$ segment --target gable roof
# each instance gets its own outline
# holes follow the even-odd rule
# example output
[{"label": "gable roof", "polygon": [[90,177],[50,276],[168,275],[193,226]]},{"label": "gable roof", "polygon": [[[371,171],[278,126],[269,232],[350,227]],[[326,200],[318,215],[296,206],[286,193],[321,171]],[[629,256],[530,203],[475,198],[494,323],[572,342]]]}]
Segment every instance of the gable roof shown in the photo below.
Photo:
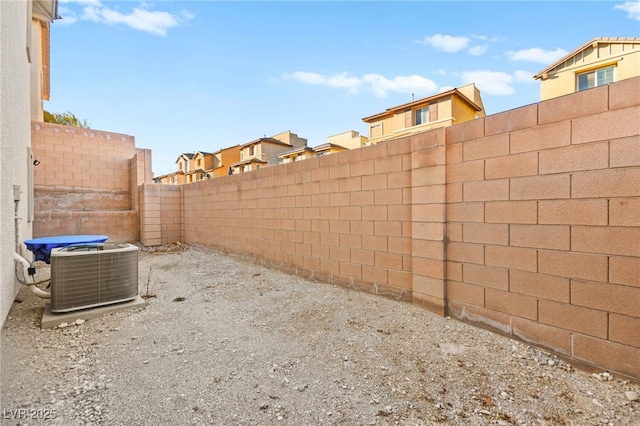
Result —
[{"label": "gable roof", "polygon": [[581,53],[589,47],[596,46],[600,43],[634,44],[640,44],[640,38],[636,37],[596,37],[586,43],[578,48],[539,72],[532,77],[538,80],[555,68],[571,58]]},{"label": "gable roof", "polygon": [[195,153],[181,153],[177,158],[175,162],[177,163],[180,159],[184,159],[189,160],[193,159],[195,155]]},{"label": "gable roof", "polygon": [[261,164],[268,164],[268,162],[255,157],[254,157],[247,159],[236,162],[231,164],[230,166],[232,167],[236,167],[247,164],[254,164],[252,163]]},{"label": "gable roof", "polygon": [[205,157],[213,155],[212,153],[202,151],[198,151],[193,155],[193,159],[197,158],[198,157]]},{"label": "gable roof", "polygon": [[292,145],[271,137],[263,137],[241,145],[238,147],[241,149],[248,146],[255,144],[262,143],[267,143],[280,145],[284,146],[291,147]]},{"label": "gable roof", "polygon": [[349,149],[341,145],[327,142],[327,143],[322,144],[317,146],[313,148],[313,151],[317,152],[321,151],[325,151],[330,149],[333,148],[345,150]]},{"label": "gable roof", "polygon": [[278,157],[284,157],[298,153],[307,152],[311,152],[315,151],[312,148],[305,146],[297,148],[295,148],[287,151],[281,152],[283,153],[278,154]]},{"label": "gable roof", "polygon": [[483,109],[456,88],[428,97],[386,109],[384,112],[362,118],[363,121],[367,122],[393,114],[393,113],[408,109],[412,107],[453,95],[457,96],[477,111],[481,111]]}]

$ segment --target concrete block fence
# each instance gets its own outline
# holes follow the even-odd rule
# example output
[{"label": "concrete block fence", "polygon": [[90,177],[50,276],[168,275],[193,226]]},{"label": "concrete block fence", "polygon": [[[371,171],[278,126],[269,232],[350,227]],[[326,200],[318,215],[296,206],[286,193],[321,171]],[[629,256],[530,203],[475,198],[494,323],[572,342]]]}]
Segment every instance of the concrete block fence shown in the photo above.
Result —
[{"label": "concrete block fence", "polygon": [[640,79],[636,78],[528,106],[443,129],[439,129],[351,151],[174,188],[147,183],[139,189],[146,208],[154,213],[143,217],[142,242],[157,245],[175,240],[212,246],[313,278],[412,301],[440,315],[448,315],[547,349],[577,362],[640,378],[640,120]]},{"label": "concrete block fence", "polygon": [[89,129],[72,127],[40,122],[32,122],[32,147],[34,158],[40,162],[34,169],[33,193],[34,210],[33,237],[76,234],[107,234],[113,242],[139,242],[139,227],[137,188],[139,183],[152,180],[150,150],[136,149],[134,136]]},{"label": "concrete block fence", "polygon": [[[640,116],[640,77],[530,105],[465,123],[396,139],[374,146],[180,186],[155,185],[143,172],[146,157],[130,147],[127,164],[114,159],[111,167],[129,171],[127,182],[99,165],[84,170],[105,179],[107,193],[66,197],[65,203],[85,205],[103,197],[115,206],[128,203],[139,219],[139,240],[146,245],[168,244],[177,241],[207,245],[306,277],[413,302],[439,315],[450,316],[550,350],[577,363],[640,378]],[[47,190],[55,191],[58,180],[44,180]],[[83,177],[91,189],[99,180]],[[63,185],[76,187],[73,175]],[[52,172],[68,173],[66,166]]]}]

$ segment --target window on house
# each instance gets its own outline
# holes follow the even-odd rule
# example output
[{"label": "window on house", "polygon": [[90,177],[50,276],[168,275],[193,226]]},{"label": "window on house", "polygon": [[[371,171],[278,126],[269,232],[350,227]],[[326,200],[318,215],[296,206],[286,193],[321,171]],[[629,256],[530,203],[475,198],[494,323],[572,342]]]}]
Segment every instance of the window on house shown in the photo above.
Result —
[{"label": "window on house", "polygon": [[252,145],[250,148],[250,154],[251,156],[255,155],[255,145]]},{"label": "window on house", "polygon": [[587,89],[604,85],[612,83],[614,80],[614,65],[609,67],[602,68],[579,74],[577,76],[577,81],[578,91],[586,90]]},{"label": "window on house", "polygon": [[294,161],[299,161],[304,159],[305,158],[304,155],[299,155],[294,157]]},{"label": "window on house", "polygon": [[429,109],[428,107],[424,107],[415,110],[415,120],[414,125],[418,125],[422,124],[430,122],[429,121]]}]

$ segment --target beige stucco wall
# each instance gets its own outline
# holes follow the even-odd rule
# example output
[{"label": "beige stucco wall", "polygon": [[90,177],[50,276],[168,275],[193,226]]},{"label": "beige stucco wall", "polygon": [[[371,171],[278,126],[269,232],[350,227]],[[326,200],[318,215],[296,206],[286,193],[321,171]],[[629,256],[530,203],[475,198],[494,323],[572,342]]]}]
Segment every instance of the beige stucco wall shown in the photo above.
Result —
[{"label": "beige stucco wall", "polygon": [[28,197],[28,149],[30,145],[30,66],[27,58],[26,47],[28,36],[29,8],[27,2],[3,1],[0,4],[0,146],[1,153],[0,163],[0,322],[4,322],[19,287],[15,279],[14,264],[12,256],[15,246],[16,236],[14,214],[14,184],[20,187],[20,199],[17,213],[19,220],[19,239],[23,240],[31,238],[31,223],[28,219],[27,201]]},{"label": "beige stucco wall", "polygon": [[548,78],[540,80],[540,91],[541,101],[576,92],[576,75],[593,69],[616,64],[615,81],[620,81],[640,75],[640,44],[632,45],[626,45],[622,51],[622,45],[611,45],[603,43],[598,45],[599,49],[587,48],[580,57],[564,63],[548,73]]},{"label": "beige stucco wall", "polygon": [[351,130],[351,131],[344,132],[336,135],[330,136],[327,140],[328,143],[339,145],[346,148],[350,149],[354,149],[362,147],[367,138],[359,134],[359,132]]},{"label": "beige stucco wall", "polygon": [[299,137],[298,135],[290,131],[286,131],[273,136],[273,138],[281,141],[288,144],[292,145],[293,148],[299,148],[307,146],[307,139]]}]

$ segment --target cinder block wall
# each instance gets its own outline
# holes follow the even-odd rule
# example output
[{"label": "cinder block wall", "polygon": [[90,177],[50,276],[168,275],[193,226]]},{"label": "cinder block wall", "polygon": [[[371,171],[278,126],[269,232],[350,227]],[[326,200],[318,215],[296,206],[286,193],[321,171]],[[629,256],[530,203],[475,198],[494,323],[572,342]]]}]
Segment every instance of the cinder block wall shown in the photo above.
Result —
[{"label": "cinder block wall", "polygon": [[[183,186],[181,196],[171,187],[146,186],[141,189],[141,200],[151,191],[155,212],[148,221],[182,206],[183,231],[180,241],[209,245],[248,256],[309,277],[413,301],[438,314],[446,314],[548,349],[573,360],[640,378],[640,125],[640,77],[611,85],[547,101],[443,129],[438,129],[374,146]],[[154,233],[148,241],[169,242],[178,232],[162,228],[162,220],[148,231]]]},{"label": "cinder block wall", "polygon": [[76,234],[99,234],[108,235],[111,241],[134,242],[139,241],[139,219],[132,202],[131,179],[132,175],[130,159],[139,158],[134,169],[137,175],[139,164],[149,171],[142,172],[142,178],[151,173],[150,152],[136,150],[134,137],[122,134],[39,122],[32,122],[32,146],[34,157],[41,163],[34,167],[34,212],[33,237]]},{"label": "cinder block wall", "polygon": [[378,146],[261,169],[255,172],[224,177],[219,184],[210,185],[205,181],[184,186],[184,241],[217,246],[226,250],[243,253],[304,275],[384,294],[391,294],[410,300],[412,287],[411,262],[411,239],[410,142],[404,141],[397,144]]},{"label": "cinder block wall", "polygon": [[447,129],[447,305],[450,315],[544,347],[574,359],[640,377],[640,124],[640,79],[636,78],[611,85],[550,100]]},{"label": "cinder block wall", "polygon": [[183,186],[166,185],[150,183],[146,183],[139,186],[137,197],[139,201],[140,233],[140,242],[146,246],[154,246],[167,244],[183,241],[183,219],[182,214],[183,204],[182,200]]}]

